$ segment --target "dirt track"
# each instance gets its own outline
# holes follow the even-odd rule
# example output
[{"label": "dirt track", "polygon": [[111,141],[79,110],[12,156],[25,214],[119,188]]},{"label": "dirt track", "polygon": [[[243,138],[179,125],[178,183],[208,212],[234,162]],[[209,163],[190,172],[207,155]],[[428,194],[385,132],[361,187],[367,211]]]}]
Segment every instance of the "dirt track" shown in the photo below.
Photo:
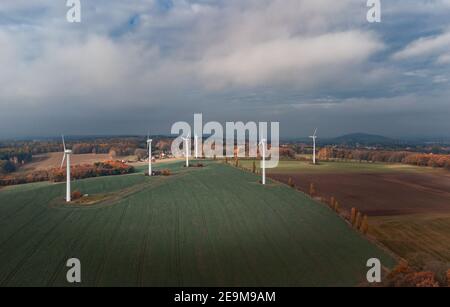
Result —
[{"label": "dirt track", "polygon": [[348,210],[355,207],[369,215],[374,216],[400,215],[418,213],[450,213],[450,175],[441,175],[425,173],[382,173],[360,174],[345,174],[329,173],[327,174],[271,174],[270,177],[286,183],[291,176],[299,190],[307,192],[311,182],[315,184],[318,194],[327,198],[334,196],[340,202],[340,206]]}]

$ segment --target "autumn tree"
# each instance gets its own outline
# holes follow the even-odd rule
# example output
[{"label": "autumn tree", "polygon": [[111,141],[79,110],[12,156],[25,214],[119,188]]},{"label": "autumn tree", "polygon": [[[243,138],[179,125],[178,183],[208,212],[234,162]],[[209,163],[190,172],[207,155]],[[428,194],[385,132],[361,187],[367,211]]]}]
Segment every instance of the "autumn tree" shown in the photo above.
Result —
[{"label": "autumn tree", "polygon": [[314,183],[310,183],[309,193],[311,197],[315,196],[316,192],[316,189]]},{"label": "autumn tree", "polygon": [[405,261],[401,261],[399,265],[394,268],[387,277],[387,286],[400,287],[439,287],[439,283],[436,281],[434,272],[428,271],[417,271],[413,268]]},{"label": "autumn tree", "polygon": [[340,212],[340,206],[338,201],[335,201],[334,206],[334,208],[335,212],[339,214]]},{"label": "autumn tree", "polygon": [[351,210],[351,214],[350,221],[353,227],[355,224],[356,220],[357,212],[356,208],[353,207]]},{"label": "autumn tree", "polygon": [[355,229],[360,229],[362,221],[362,217],[361,212],[358,211],[356,217],[355,224],[353,225],[357,228]]},{"label": "autumn tree", "polygon": [[288,185],[293,188],[295,188],[295,184],[292,178],[290,176],[288,180]]},{"label": "autumn tree", "polygon": [[330,203],[329,204],[331,208],[334,208],[336,199],[335,198],[333,195],[330,199]]},{"label": "autumn tree", "polygon": [[361,223],[361,227],[360,231],[361,230],[363,234],[367,234],[369,226],[368,223],[368,217],[369,216],[365,215],[364,216]]}]

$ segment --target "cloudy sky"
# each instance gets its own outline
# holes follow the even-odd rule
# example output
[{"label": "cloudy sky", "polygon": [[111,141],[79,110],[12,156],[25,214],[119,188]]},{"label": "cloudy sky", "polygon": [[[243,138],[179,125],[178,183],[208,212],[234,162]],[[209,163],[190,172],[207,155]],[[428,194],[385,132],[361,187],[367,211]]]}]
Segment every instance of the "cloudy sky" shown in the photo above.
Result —
[{"label": "cloudy sky", "polygon": [[169,134],[172,123],[181,120],[193,121],[193,112],[204,113],[204,121],[279,121],[282,137],[306,136],[317,125],[322,136],[336,136],[344,133],[365,132],[396,136],[450,136],[450,0],[382,0],[382,22],[378,24],[366,22],[367,0],[82,0],[82,23],[67,23],[66,18],[66,0],[0,0],[0,137],[39,136],[66,134],[145,134],[149,128],[153,133]]}]

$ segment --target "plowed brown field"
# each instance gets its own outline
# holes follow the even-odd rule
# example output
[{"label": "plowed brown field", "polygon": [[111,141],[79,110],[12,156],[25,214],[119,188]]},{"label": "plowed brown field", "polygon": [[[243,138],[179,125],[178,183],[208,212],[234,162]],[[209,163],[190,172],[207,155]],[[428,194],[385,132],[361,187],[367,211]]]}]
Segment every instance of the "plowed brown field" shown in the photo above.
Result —
[{"label": "plowed brown field", "polygon": [[430,173],[408,173],[394,172],[392,173],[328,173],[304,174],[298,173],[290,174],[284,173],[280,174],[274,173],[269,176],[275,179],[287,183],[289,178],[293,179],[297,187],[304,192],[308,191],[310,184],[314,182],[318,195],[328,198],[335,196],[343,208],[349,210],[353,207],[357,208],[370,216],[379,216],[413,214],[420,213],[450,213],[450,174],[446,176],[442,174]]}]

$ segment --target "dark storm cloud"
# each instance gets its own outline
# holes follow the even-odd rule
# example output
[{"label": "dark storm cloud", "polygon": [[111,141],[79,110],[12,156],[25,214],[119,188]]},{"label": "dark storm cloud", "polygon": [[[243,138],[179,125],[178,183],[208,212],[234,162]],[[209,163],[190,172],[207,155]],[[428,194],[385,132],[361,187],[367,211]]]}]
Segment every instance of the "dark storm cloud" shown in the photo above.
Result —
[{"label": "dark storm cloud", "polygon": [[450,130],[448,93],[450,81],[450,4],[449,0],[382,1],[383,15],[381,24],[370,24],[364,19],[367,9],[363,0],[268,0],[190,1],[184,0],[82,1],[82,24],[68,24],[65,19],[65,1],[43,0],[38,3],[22,0],[0,2],[0,137],[67,134],[144,134],[149,128],[154,133],[168,133],[173,122],[180,120],[192,120],[194,112],[203,112],[206,120],[228,121],[247,120],[280,121],[282,136],[304,136],[313,127],[319,126],[323,135],[336,135],[348,132],[362,131],[390,135],[441,135]]}]

